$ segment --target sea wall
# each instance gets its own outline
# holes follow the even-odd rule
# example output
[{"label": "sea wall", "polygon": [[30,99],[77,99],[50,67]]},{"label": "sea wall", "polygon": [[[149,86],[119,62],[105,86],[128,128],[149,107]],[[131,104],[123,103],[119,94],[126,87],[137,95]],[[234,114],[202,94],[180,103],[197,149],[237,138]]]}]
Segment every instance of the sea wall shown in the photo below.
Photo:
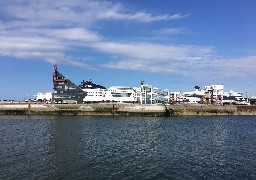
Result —
[{"label": "sea wall", "polygon": [[0,114],[3,115],[87,115],[110,116],[166,116],[166,106],[161,104],[148,105],[130,104],[105,104],[101,103],[97,104],[32,104],[26,103],[28,104],[0,104]]},{"label": "sea wall", "polygon": [[4,103],[0,103],[0,115],[82,115],[105,116],[206,116],[229,115],[256,115],[256,106],[237,106],[229,105],[231,106],[209,105],[171,105],[155,104],[151,105],[129,104],[111,104],[113,103],[106,104],[102,103],[94,104],[41,104],[37,103],[33,104],[27,103],[20,104],[10,103],[8,104]]},{"label": "sea wall", "polygon": [[171,116],[207,116],[226,115],[256,115],[256,106],[237,106],[231,105],[227,106],[215,105],[169,105],[167,109],[168,109]]}]

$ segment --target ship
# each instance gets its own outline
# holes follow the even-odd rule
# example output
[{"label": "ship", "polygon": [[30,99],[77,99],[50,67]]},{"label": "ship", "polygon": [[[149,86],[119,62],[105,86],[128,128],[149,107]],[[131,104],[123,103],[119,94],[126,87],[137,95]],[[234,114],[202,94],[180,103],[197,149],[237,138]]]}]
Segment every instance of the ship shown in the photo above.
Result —
[{"label": "ship", "polygon": [[102,102],[107,103],[111,102],[114,103],[133,103],[137,102],[136,92],[133,88],[125,86],[113,86],[107,89],[104,86],[93,83],[90,78],[89,82],[84,80],[80,83],[79,87],[87,94],[84,98],[83,101],[83,103],[98,103]]}]

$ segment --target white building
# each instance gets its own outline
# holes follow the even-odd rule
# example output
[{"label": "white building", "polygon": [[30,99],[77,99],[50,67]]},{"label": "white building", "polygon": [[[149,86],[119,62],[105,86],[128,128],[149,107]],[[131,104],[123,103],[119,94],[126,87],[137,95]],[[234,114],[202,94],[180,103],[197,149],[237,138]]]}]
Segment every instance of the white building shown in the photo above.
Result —
[{"label": "white building", "polygon": [[213,85],[209,86],[205,86],[205,92],[209,94],[208,95],[207,98],[211,99],[212,103],[211,101],[212,104],[215,100],[215,103],[219,104],[222,103],[224,92],[224,85]]},{"label": "white building", "polygon": [[128,103],[133,103],[137,102],[137,99],[135,90],[133,88],[124,86],[113,86],[108,89],[104,89],[98,88],[94,89],[88,88],[84,88],[83,91],[85,91],[87,94],[83,100],[83,102],[88,103],[105,102],[109,102]]},{"label": "white building", "polygon": [[38,97],[35,99],[39,102],[50,102],[52,99],[52,92],[47,92],[45,93],[39,93],[35,96]]}]

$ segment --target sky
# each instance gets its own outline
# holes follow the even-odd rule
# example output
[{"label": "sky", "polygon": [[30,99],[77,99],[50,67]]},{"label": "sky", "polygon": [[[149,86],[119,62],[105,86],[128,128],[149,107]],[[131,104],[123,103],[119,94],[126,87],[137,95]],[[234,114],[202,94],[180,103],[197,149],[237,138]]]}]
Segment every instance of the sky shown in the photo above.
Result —
[{"label": "sky", "polygon": [[204,86],[211,85],[224,84],[224,91],[233,90],[255,95],[256,91],[255,77],[256,73],[256,0],[217,0],[213,1],[197,0],[138,0],[60,0],[56,1],[48,0],[0,0],[0,99],[8,99],[21,100],[32,97],[39,92],[53,92],[52,80],[53,64],[57,64],[60,72],[78,86],[82,80],[90,80],[107,88],[114,86],[120,86],[139,87],[141,81],[158,88],[184,92],[193,90],[196,85],[204,89]]}]

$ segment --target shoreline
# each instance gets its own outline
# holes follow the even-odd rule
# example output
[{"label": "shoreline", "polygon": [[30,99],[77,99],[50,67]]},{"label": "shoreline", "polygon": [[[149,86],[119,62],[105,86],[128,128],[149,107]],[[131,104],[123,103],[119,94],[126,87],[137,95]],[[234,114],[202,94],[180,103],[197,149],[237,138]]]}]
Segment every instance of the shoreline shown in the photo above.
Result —
[{"label": "shoreline", "polygon": [[0,115],[69,115],[92,116],[166,116],[166,106],[161,104],[154,104],[150,105],[148,104],[144,105],[136,104],[111,104],[113,103],[107,104],[103,103],[91,104],[32,104],[28,103],[26,104],[0,104]]},{"label": "shoreline", "polygon": [[131,104],[119,103],[115,104],[111,103],[107,104],[106,103],[86,104],[53,104],[31,103],[13,104],[15,103],[0,103],[0,115],[67,115],[90,116],[153,116],[157,117],[172,116],[215,116],[238,115],[256,115],[256,106],[238,106],[230,105],[226,106],[216,105],[207,105],[201,104],[196,105],[180,104],[173,105],[155,104]]},{"label": "shoreline", "polygon": [[227,105],[223,106],[219,105],[205,105],[201,104],[203,105],[168,105],[168,108],[170,112],[170,116],[238,116],[236,115],[240,116],[245,115],[245,116],[250,115],[256,115],[256,106],[252,106],[232,105]]}]

